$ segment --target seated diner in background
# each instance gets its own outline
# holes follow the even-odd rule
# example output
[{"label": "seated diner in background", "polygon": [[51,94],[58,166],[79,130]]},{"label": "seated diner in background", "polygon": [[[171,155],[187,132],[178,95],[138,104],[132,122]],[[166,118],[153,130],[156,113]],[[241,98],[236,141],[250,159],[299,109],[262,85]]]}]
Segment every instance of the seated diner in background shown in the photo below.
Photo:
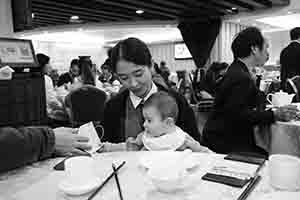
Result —
[{"label": "seated diner in background", "polygon": [[64,73],[59,76],[59,79],[57,83],[57,87],[59,87],[65,84],[72,84],[74,82],[75,76],[76,78],[79,74],[79,60],[77,59],[73,59],[70,64],[70,67],[69,72]]},{"label": "seated diner in background", "polygon": [[264,156],[268,155],[265,151],[256,145],[254,134],[254,126],[259,125],[267,125],[273,123],[278,120],[287,121],[295,119],[297,110],[296,106],[291,105],[280,107],[275,110],[265,110],[265,105],[266,99],[265,94],[258,89],[255,83],[255,79],[251,72],[254,67],[264,65],[269,57],[267,40],[265,39],[260,30],[254,27],[249,27],[239,33],[233,40],[231,48],[235,59],[229,67],[220,84],[216,94],[213,111],[206,123],[203,132],[203,142],[212,150],[218,153],[245,152]]},{"label": "seated diner in background", "polygon": [[75,90],[78,88],[79,88],[84,85],[92,85],[100,89],[103,89],[103,87],[102,83],[98,80],[96,79],[96,75],[93,71],[93,65],[91,60],[83,59],[79,59],[79,75],[76,80],[74,80],[73,84],[70,85],[69,90],[70,91]]},{"label": "seated diner in background", "polygon": [[60,111],[64,112],[63,111],[63,107],[62,103],[58,100],[57,96],[53,83],[52,79],[49,77],[48,73],[50,72],[51,68],[50,61],[50,57],[44,54],[42,54],[40,53],[36,55],[38,63],[44,75],[45,84],[46,104],[47,113],[48,117],[54,119],[55,112]]},{"label": "seated diner in background", "polygon": [[120,81],[123,86],[122,91],[118,94],[110,99],[106,104],[104,119],[104,128],[105,132],[103,140],[113,143],[118,143],[125,142],[130,137],[136,138],[138,134],[143,131],[143,120],[140,106],[153,94],[159,91],[165,91],[175,99],[179,110],[178,118],[176,121],[176,125],[191,136],[195,141],[200,142],[200,134],[197,127],[194,113],[183,96],[172,90],[155,82],[152,78],[151,69],[153,64],[150,52],[146,44],[137,38],[129,38],[119,42],[113,49],[111,57],[112,65],[112,71],[117,74]]}]

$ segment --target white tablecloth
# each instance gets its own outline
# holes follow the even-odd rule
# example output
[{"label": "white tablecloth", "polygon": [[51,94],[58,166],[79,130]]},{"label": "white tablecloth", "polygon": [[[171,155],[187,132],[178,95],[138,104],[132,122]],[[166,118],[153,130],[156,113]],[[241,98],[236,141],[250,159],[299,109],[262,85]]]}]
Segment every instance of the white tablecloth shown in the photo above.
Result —
[{"label": "white tablecloth", "polygon": [[[216,183],[201,180],[201,176],[208,171],[215,162],[223,159],[224,155],[213,154],[193,153],[196,158],[202,163],[199,172],[199,176],[196,180],[193,187],[173,193],[162,193],[156,190],[152,184],[147,178],[139,166],[140,157],[150,152],[119,152],[115,153],[107,153],[99,154],[94,157],[99,166],[97,174],[103,181],[111,172],[111,166],[112,162],[121,161],[127,162],[119,172],[119,178],[123,194],[125,200],[173,200],[197,200],[201,199],[218,200],[236,200],[239,195],[242,191],[241,189],[228,186]],[[37,163],[17,170],[6,173],[0,175],[0,200],[46,200],[81,199],[87,199],[88,195],[84,196],[74,197],[67,196],[58,190],[58,185],[63,179],[64,175],[64,171],[54,171],[53,166],[63,159],[59,158]],[[259,195],[273,191],[269,184],[268,171],[268,167],[264,167],[260,172],[263,178],[259,184],[251,194],[248,199],[255,200]],[[103,199],[108,200],[119,199],[118,193],[115,180],[111,179],[97,195],[94,199],[97,200]]]}]

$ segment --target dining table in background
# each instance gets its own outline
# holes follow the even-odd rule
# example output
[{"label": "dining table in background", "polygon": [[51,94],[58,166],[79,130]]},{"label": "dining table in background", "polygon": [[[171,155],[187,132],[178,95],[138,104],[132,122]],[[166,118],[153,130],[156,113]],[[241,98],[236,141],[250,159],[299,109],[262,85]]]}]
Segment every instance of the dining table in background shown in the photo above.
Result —
[{"label": "dining table in background", "polygon": [[[97,154],[93,157],[98,164],[97,173],[101,181],[105,179],[108,175],[112,173],[111,163],[119,163],[126,160],[126,163],[118,172],[119,179],[123,194],[124,199],[131,200],[178,200],[186,199],[191,200],[207,199],[214,200],[237,200],[239,195],[242,193],[242,189],[203,180],[201,178],[215,163],[223,160],[224,155],[216,154],[194,153],[193,154],[200,164],[197,176],[193,183],[193,186],[183,190],[170,193],[165,193],[157,191],[145,174],[140,164],[140,158],[152,152],[141,151],[139,152],[118,152]],[[0,200],[33,200],[37,199],[50,200],[76,199],[81,200],[86,199],[90,194],[79,196],[68,196],[61,192],[58,188],[59,183],[63,180],[65,175],[63,171],[57,171],[53,170],[54,166],[64,158],[56,158],[36,163],[19,169],[7,172],[0,175]],[[268,166],[267,162],[260,172],[262,179],[257,186],[250,194],[247,200],[255,200],[260,195],[273,192],[275,190],[269,185]],[[94,198],[94,200],[107,199],[119,199],[119,193],[114,179],[111,179],[100,191]]]}]

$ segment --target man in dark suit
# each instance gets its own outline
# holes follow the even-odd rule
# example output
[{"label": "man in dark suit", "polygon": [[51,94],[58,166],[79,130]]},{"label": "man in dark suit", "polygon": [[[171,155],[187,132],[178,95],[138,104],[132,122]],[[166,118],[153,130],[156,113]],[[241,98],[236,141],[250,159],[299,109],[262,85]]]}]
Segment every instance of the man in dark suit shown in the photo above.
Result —
[{"label": "man in dark suit", "polygon": [[291,42],[288,46],[283,49],[280,55],[281,73],[281,87],[284,91],[286,88],[286,80],[300,74],[300,27],[296,27],[290,31],[290,37],[292,41]]},{"label": "man in dark suit", "polygon": [[218,86],[215,99],[213,112],[206,123],[203,132],[203,142],[212,150],[218,153],[243,152],[252,153],[262,155],[268,154],[257,146],[255,142],[253,129],[255,125],[264,124],[270,124],[277,120],[282,120],[287,121],[293,119],[296,115],[297,109],[293,106],[289,106],[281,107],[274,111],[264,109],[265,96],[263,92],[259,91],[255,83],[255,77],[252,73],[254,67],[261,66],[267,61],[269,56],[268,49],[268,44],[259,29],[251,27],[240,32],[233,41],[231,48],[235,59],[228,69],[226,73]]}]

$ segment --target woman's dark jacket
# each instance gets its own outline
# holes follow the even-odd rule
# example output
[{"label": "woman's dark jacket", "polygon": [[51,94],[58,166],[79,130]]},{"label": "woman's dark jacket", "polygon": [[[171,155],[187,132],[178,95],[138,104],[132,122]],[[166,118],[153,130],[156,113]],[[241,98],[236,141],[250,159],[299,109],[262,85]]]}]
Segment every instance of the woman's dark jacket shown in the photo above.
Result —
[{"label": "woman's dark jacket", "polygon": [[[107,102],[106,107],[104,113],[104,128],[105,132],[103,140],[115,143],[125,142],[126,138],[125,137],[125,129],[126,101],[129,96],[129,91],[130,90],[126,89],[115,96]],[[168,89],[161,84],[155,82],[156,86],[157,86],[158,90],[162,90],[167,92],[176,99],[179,109],[178,120],[177,118],[176,124],[196,140],[200,142],[200,134],[198,130],[196,122],[194,113],[192,109],[188,104],[184,97],[175,91],[170,89]]]}]

